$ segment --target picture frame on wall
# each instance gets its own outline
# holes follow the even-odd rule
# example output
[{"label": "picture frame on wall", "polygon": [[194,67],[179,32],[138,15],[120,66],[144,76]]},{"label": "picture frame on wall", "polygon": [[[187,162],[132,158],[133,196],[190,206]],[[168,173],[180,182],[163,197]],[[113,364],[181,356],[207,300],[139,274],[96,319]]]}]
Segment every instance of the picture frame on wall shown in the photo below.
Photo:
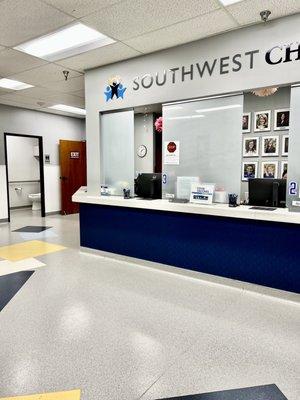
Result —
[{"label": "picture frame on wall", "polygon": [[243,157],[258,157],[259,155],[259,137],[244,137],[243,142]]},{"label": "picture frame on wall", "polygon": [[242,119],[242,131],[243,133],[247,133],[251,132],[251,112],[247,113],[244,113]]},{"label": "picture frame on wall", "polygon": [[242,181],[247,181],[250,179],[259,177],[258,176],[258,162],[247,161],[242,163]]},{"label": "picture frame on wall", "polygon": [[266,161],[261,163],[261,177],[264,178],[269,179],[278,178],[278,161]]},{"label": "picture frame on wall", "polygon": [[254,113],[254,131],[258,132],[261,131],[270,131],[271,121],[271,111],[269,110],[265,111],[259,111]]},{"label": "picture frame on wall", "polygon": [[287,107],[286,109],[282,109],[276,110],[274,112],[274,130],[287,130],[289,129],[290,117],[290,111]]},{"label": "picture frame on wall", "polygon": [[280,177],[280,178],[285,179],[287,179],[288,169],[288,163],[287,161],[283,161],[282,163],[281,161]]},{"label": "picture frame on wall", "polygon": [[282,156],[288,156],[289,146],[289,135],[283,135],[282,138]]},{"label": "picture frame on wall", "polygon": [[269,156],[267,157],[278,156],[279,154],[279,136],[264,136],[266,137],[262,137],[262,156],[264,157]]}]

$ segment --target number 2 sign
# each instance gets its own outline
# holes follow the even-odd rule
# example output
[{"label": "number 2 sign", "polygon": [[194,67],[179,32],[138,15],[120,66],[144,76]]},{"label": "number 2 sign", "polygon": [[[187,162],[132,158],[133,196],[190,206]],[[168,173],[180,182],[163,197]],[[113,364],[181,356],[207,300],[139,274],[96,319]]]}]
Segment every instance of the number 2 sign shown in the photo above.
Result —
[{"label": "number 2 sign", "polygon": [[292,181],[290,182],[289,183],[289,195],[292,196],[296,196],[298,191],[298,186],[297,182]]}]

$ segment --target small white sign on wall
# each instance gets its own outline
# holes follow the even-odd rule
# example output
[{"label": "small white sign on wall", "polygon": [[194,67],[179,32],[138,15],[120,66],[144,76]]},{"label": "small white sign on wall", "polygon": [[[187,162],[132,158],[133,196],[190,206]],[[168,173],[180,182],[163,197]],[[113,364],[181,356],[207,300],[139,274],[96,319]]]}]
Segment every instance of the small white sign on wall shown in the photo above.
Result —
[{"label": "small white sign on wall", "polygon": [[178,141],[165,141],[164,144],[164,164],[179,165],[180,157],[180,142]]}]

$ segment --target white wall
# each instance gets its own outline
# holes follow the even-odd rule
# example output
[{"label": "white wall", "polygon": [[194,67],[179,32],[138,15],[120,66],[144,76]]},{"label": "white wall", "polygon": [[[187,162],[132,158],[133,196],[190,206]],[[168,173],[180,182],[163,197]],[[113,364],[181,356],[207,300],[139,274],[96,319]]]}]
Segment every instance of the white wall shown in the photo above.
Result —
[{"label": "white wall", "polygon": [[[135,148],[135,171],[139,173],[152,173],[154,169],[154,127],[153,114],[149,114],[145,115],[141,114],[135,114],[134,120]],[[137,156],[137,150],[140,145],[145,145],[147,149],[147,153],[145,157],[141,158]]]},{"label": "white wall", "polygon": [[38,146],[38,139],[34,138],[11,136],[7,136],[7,156],[8,170],[9,182],[13,181],[40,180],[39,167],[39,161],[34,155],[34,146]]},{"label": "white wall", "polygon": [[[61,209],[61,202],[60,179],[60,165],[47,165],[47,163],[44,167],[45,191],[45,206],[46,212],[56,212]],[[55,182],[56,184],[52,184]]]},{"label": "white wall", "polygon": [[43,137],[44,154],[50,154],[51,164],[59,165],[59,158],[58,145],[60,139],[73,140],[81,140],[85,138],[85,121],[81,119],[63,116],[8,106],[0,104],[0,165],[5,164],[4,159],[4,132],[11,133],[23,134],[41,136]]},{"label": "white wall", "polygon": [[6,176],[6,166],[4,165],[0,165],[0,223],[2,219],[7,219],[7,195]]},{"label": "white wall", "polygon": [[39,182],[33,183],[17,182],[19,183],[9,183],[9,190],[10,208],[31,206],[30,205],[32,204],[30,200],[29,199],[29,194],[33,194],[40,193],[40,184]]},{"label": "white wall", "polygon": [[[43,138],[44,154],[50,154],[51,166],[56,166],[57,171],[59,168],[59,139],[72,140],[85,140],[85,121],[81,119],[63,116],[36,111],[18,108],[4,105],[0,105],[0,166],[5,165],[4,154],[4,132],[22,134],[42,136]],[[59,175],[50,173],[45,188],[45,192],[49,193],[53,193],[49,201],[46,197],[46,212],[59,211],[61,208],[54,209],[59,204],[60,198],[60,184]],[[0,175],[0,214],[5,216],[1,218],[7,218],[7,205],[4,201],[2,193],[6,193],[6,178]],[[50,165],[45,165],[45,168]]]}]

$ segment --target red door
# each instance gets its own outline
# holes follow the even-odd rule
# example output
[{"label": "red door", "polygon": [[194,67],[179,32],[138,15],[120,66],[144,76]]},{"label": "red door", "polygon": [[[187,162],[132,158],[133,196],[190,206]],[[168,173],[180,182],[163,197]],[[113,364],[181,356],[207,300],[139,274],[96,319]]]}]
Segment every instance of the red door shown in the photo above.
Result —
[{"label": "red door", "polygon": [[78,141],[60,140],[59,148],[60,156],[61,202],[61,212],[63,215],[77,213],[79,212],[79,207],[78,203],[72,203],[72,195],[82,186],[86,186],[86,142],[82,141]]}]

